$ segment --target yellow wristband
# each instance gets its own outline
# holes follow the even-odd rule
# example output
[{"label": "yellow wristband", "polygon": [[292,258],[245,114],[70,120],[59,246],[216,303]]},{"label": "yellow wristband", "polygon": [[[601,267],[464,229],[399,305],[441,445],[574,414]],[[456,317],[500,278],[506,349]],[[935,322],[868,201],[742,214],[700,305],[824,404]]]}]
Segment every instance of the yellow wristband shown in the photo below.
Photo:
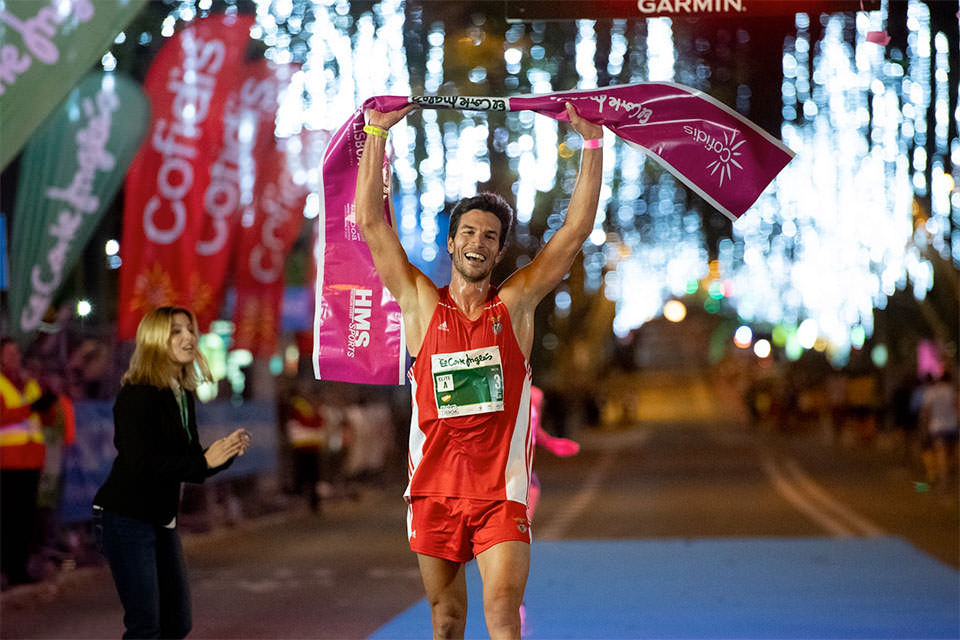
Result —
[{"label": "yellow wristband", "polygon": [[386,138],[388,137],[388,130],[372,125],[367,124],[363,128],[364,132],[370,135],[374,135]]}]

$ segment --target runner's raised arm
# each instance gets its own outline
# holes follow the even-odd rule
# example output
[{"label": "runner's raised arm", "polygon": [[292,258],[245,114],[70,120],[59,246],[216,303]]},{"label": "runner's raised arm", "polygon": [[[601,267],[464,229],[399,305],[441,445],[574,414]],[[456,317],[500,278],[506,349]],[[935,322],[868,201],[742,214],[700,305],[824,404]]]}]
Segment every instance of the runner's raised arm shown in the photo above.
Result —
[{"label": "runner's raised arm", "polygon": [[401,109],[384,113],[372,109],[367,111],[368,125],[365,129],[367,135],[358,170],[355,201],[357,225],[370,250],[375,268],[384,285],[398,302],[403,316],[407,348],[413,356],[418,353],[424,332],[437,301],[436,286],[421,271],[411,264],[395,231],[384,218],[384,177],[383,162],[389,129],[414,109],[416,105],[409,105]]},{"label": "runner's raised arm", "polygon": [[535,310],[540,301],[560,283],[592,231],[594,226],[602,180],[602,145],[603,127],[580,117],[572,104],[566,103],[566,109],[571,125],[584,139],[580,169],[563,224],[531,262],[511,275],[501,286],[500,295],[510,310],[514,323],[518,341],[524,353],[529,357],[533,338],[533,319]]}]

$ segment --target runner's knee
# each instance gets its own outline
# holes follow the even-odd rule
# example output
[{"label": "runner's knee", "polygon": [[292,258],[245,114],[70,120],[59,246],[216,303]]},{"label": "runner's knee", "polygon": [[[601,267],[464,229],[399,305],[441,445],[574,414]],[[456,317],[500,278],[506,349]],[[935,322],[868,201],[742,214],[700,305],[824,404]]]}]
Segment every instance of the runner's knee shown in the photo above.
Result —
[{"label": "runner's knee", "polygon": [[438,599],[430,602],[432,615],[435,638],[462,638],[464,632],[466,617],[466,606],[454,600],[446,600]]},{"label": "runner's knee", "polygon": [[522,599],[522,595],[515,595],[508,592],[504,592],[499,594],[484,598],[484,615],[489,635],[491,639],[508,638],[519,638],[521,629],[520,606]]},{"label": "runner's knee", "polygon": [[505,585],[492,588],[485,589],[483,598],[484,602],[484,608],[490,618],[491,615],[498,618],[505,617],[509,619],[519,615],[519,608],[522,603],[523,597],[523,589],[512,585]]}]

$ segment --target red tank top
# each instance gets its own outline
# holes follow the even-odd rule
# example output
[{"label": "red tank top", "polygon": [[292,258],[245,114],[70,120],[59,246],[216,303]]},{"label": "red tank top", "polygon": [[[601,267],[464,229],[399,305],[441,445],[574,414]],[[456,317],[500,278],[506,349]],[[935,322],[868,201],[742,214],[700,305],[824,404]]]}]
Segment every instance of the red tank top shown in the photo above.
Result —
[{"label": "red tank top", "polygon": [[412,387],[413,407],[409,443],[409,484],[404,496],[435,496],[514,501],[526,504],[532,459],[532,439],[530,425],[531,369],[517,342],[506,307],[493,288],[479,318],[472,322],[462,314],[444,286],[440,291],[440,300],[427,328],[421,348],[408,374]]}]

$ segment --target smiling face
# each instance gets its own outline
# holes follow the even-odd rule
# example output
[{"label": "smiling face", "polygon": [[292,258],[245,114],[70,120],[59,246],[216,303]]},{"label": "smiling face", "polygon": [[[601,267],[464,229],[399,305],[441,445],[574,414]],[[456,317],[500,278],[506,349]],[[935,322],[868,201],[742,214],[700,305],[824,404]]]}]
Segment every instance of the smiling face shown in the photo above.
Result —
[{"label": "smiling face", "polygon": [[168,348],[171,359],[176,365],[186,365],[192,363],[196,357],[197,351],[197,335],[190,317],[183,313],[175,313],[172,317]]},{"label": "smiling face", "polygon": [[460,218],[455,235],[448,239],[448,250],[451,254],[454,269],[468,282],[478,282],[488,278],[501,257],[499,240],[502,226],[498,217],[492,213],[478,209],[474,209],[464,213]]}]

